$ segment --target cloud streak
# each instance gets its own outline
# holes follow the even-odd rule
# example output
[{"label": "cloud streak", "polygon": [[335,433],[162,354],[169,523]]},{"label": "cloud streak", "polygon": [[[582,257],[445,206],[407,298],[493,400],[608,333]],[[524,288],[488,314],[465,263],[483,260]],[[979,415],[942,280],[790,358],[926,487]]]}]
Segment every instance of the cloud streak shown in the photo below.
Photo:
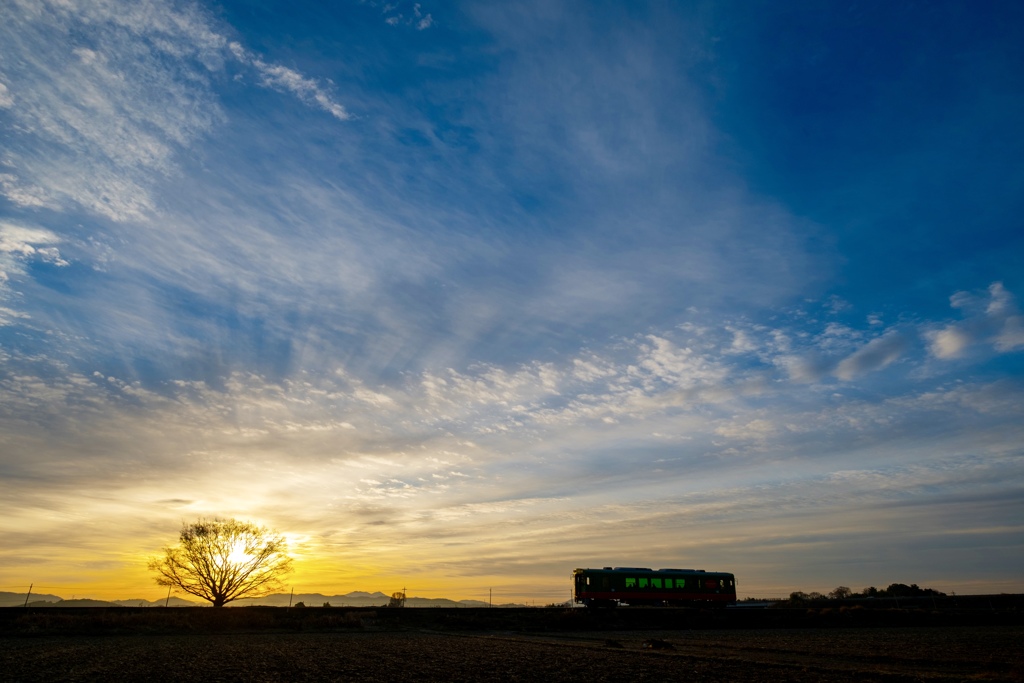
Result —
[{"label": "cloud streak", "polygon": [[862,373],[883,369],[898,359],[906,349],[908,345],[908,340],[896,331],[882,337],[876,338],[846,358],[840,361],[836,369],[836,376],[844,380],[849,380]]},{"label": "cloud streak", "polygon": [[268,63],[248,51],[237,42],[231,42],[228,46],[231,52],[239,62],[253,67],[259,75],[261,85],[283,92],[290,92],[306,103],[319,107],[339,120],[347,120],[351,117],[344,107],[333,100],[314,80],[304,77],[301,73],[281,65]]}]

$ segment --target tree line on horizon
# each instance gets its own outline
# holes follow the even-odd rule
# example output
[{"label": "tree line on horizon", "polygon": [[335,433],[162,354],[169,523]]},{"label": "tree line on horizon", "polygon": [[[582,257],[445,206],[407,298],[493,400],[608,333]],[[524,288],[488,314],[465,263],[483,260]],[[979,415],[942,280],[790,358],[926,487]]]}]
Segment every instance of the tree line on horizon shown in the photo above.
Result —
[{"label": "tree line on horizon", "polygon": [[908,585],[901,583],[892,583],[887,588],[879,589],[873,586],[867,587],[858,593],[845,586],[840,586],[826,594],[815,592],[806,593],[799,591],[792,592],[788,598],[790,602],[800,602],[827,599],[838,600],[864,598],[899,598],[922,597],[945,597],[945,593],[929,588],[921,588],[916,583]]}]

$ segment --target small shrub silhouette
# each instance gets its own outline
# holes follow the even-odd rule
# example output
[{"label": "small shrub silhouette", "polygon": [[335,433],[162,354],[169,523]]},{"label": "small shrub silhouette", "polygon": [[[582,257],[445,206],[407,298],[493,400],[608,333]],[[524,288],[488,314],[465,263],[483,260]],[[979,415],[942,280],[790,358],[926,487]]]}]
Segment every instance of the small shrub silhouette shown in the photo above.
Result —
[{"label": "small shrub silhouette", "polygon": [[642,646],[643,649],[660,650],[673,650],[674,646],[670,643],[661,639],[654,638],[643,641]]}]

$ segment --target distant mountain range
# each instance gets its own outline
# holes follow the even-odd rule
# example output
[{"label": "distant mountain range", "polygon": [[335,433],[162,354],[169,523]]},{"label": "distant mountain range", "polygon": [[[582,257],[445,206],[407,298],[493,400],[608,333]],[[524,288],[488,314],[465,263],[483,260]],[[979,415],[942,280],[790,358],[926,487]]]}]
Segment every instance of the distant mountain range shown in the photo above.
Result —
[{"label": "distant mountain range", "polygon": [[[21,606],[25,604],[26,598],[26,593],[16,593],[0,591],[0,607],[15,606]],[[37,594],[33,593],[31,596],[31,604],[37,601],[42,602],[54,602],[62,600],[59,596],[44,594]]]},{"label": "distant mountain range", "polygon": [[[370,607],[387,605],[390,597],[382,592],[372,592],[355,591],[344,595],[325,595],[317,593],[273,594],[260,598],[244,599],[229,603],[228,607],[239,607],[260,605],[285,607],[302,603],[307,607],[321,607],[328,603],[333,607]],[[104,606],[155,607],[165,605],[165,600],[130,599],[107,601],[88,599],[67,599],[54,595],[32,593],[28,605],[32,607],[100,607]],[[463,600],[455,601],[443,598],[429,598],[409,597],[406,601],[406,607],[488,607],[488,602],[476,600]],[[0,607],[24,606],[26,594],[0,591]],[[169,607],[206,606],[206,602],[171,597],[167,603]],[[525,605],[506,603],[494,607],[520,607]]]},{"label": "distant mountain range", "polygon": [[[151,601],[143,599],[134,599],[107,601],[90,599],[65,599],[56,595],[32,593],[29,599],[28,606],[33,607],[85,607],[108,606],[138,606],[145,607],[162,606],[166,603],[164,599]],[[0,591],[0,607],[25,606],[26,594]],[[181,599],[177,597],[171,597],[167,604],[172,607],[197,606],[197,603]]]}]

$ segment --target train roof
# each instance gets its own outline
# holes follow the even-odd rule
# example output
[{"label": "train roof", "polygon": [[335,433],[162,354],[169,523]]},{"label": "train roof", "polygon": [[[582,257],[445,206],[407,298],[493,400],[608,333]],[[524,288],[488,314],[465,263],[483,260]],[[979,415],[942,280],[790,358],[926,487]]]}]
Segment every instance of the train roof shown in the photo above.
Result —
[{"label": "train roof", "polygon": [[610,572],[633,573],[645,572],[654,573],[691,573],[714,574],[731,574],[730,572],[712,571],[707,571],[703,569],[692,569],[664,568],[656,570],[645,567],[604,567],[602,568],[579,568],[574,571],[579,572]]}]

